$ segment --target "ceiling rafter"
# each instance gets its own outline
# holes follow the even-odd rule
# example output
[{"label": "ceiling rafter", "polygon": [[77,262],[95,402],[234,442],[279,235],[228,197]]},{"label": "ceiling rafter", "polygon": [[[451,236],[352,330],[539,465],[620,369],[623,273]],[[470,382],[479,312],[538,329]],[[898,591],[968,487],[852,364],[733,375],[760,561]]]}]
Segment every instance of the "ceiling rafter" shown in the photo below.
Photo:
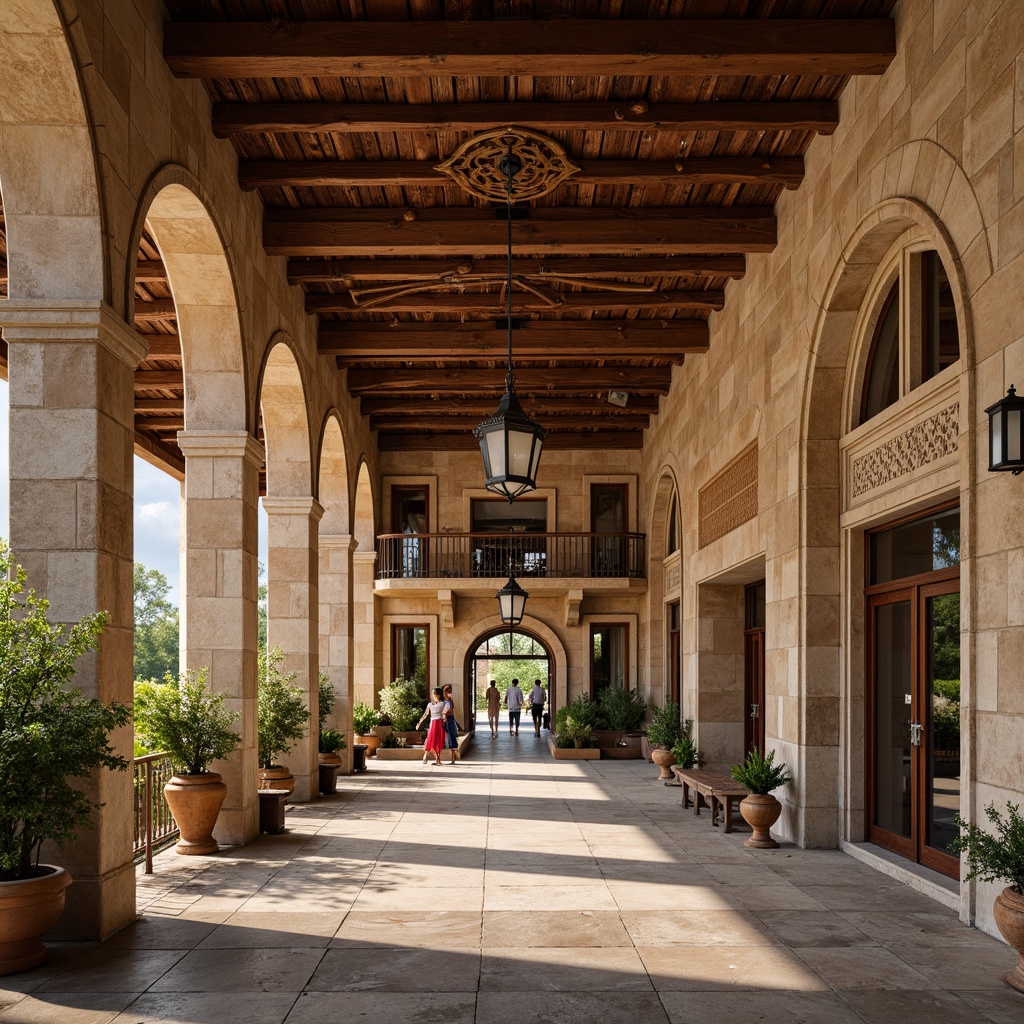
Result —
[{"label": "ceiling rafter", "polygon": [[[575,367],[558,366],[545,368],[519,367],[515,371],[516,389],[521,396],[535,392],[568,393],[615,389],[636,392],[666,394],[671,383],[672,367],[605,366]],[[411,367],[394,367],[383,374],[376,370],[361,368],[349,369],[347,380],[351,394],[436,393],[497,394],[505,389],[504,374],[492,369],[446,367],[442,369]]]}]

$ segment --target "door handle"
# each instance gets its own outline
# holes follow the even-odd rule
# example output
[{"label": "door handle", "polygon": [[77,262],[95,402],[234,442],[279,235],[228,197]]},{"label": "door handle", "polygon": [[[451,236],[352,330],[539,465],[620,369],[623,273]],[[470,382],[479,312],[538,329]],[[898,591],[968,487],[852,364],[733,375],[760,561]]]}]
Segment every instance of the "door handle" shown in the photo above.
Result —
[{"label": "door handle", "polygon": [[922,744],[922,739],[923,727],[922,723],[916,722],[910,722],[911,738],[911,745],[915,747],[920,747]]},{"label": "door handle", "polygon": [[759,719],[759,704],[751,704],[750,707],[750,719]]}]

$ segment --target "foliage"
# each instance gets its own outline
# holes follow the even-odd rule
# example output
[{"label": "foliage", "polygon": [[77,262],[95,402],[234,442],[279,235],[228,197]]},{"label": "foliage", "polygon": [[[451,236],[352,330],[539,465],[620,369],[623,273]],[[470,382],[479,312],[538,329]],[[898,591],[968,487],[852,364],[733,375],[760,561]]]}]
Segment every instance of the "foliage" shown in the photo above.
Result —
[{"label": "foliage", "polygon": [[687,769],[698,767],[702,764],[703,760],[697,747],[691,737],[692,719],[686,719],[683,725],[684,736],[671,748],[677,764],[680,768]]},{"label": "foliage", "polygon": [[1019,805],[1008,803],[1006,820],[991,802],[985,809],[985,815],[995,830],[994,835],[975,824],[966,822],[957,815],[955,822],[962,831],[950,844],[949,851],[954,854],[965,854],[970,871],[965,880],[969,881],[977,878],[987,882],[1007,882],[1015,893],[1024,896],[1024,819],[1019,812]]},{"label": "foliage", "polygon": [[556,731],[560,733],[564,732],[567,720],[571,717],[579,726],[588,726],[592,731],[600,727],[601,717],[600,708],[597,702],[591,699],[586,693],[556,711]]},{"label": "foliage", "polygon": [[959,678],[953,679],[937,679],[933,680],[932,687],[934,694],[943,697],[952,702],[959,704],[960,700],[961,683]]},{"label": "foliage", "polygon": [[88,615],[69,627],[47,622],[49,602],[26,588],[27,574],[11,557],[6,543],[0,540],[0,827],[0,880],[13,880],[36,875],[40,848],[45,840],[62,846],[75,838],[77,829],[88,824],[92,810],[98,806],[73,781],[87,778],[96,768],[126,770],[127,760],[113,752],[108,733],[129,723],[131,710],[119,702],[106,705],[67,686],[74,676],[77,658],[94,649],[108,617],[104,612]]},{"label": "foliage", "polygon": [[311,715],[305,703],[305,695],[302,689],[291,684],[296,674],[285,674],[282,670],[284,655],[280,648],[276,646],[267,652],[258,652],[259,680],[257,716],[259,767],[272,768],[277,756],[288,752],[304,734]]},{"label": "foliage", "polygon": [[747,755],[745,762],[741,765],[733,765],[730,770],[734,779],[755,794],[768,794],[773,790],[790,782],[792,778],[789,774],[785,763],[774,764],[775,750],[771,751],[764,757],[755,746]]},{"label": "foliage", "polygon": [[341,750],[346,749],[347,745],[344,735],[340,732],[328,729],[320,731],[318,749],[320,753],[327,754],[336,753]]},{"label": "foliage", "polygon": [[934,745],[936,749],[945,751],[958,750],[960,745],[960,704],[940,695],[935,695],[932,701],[932,720],[934,735]]},{"label": "foliage", "polygon": [[632,731],[638,729],[643,722],[647,711],[647,706],[638,689],[631,690],[624,687],[607,687],[600,692],[598,702],[602,720],[601,727],[617,731]]},{"label": "foliage", "polygon": [[322,672],[318,676],[318,728],[320,732],[324,731],[327,719],[335,707],[337,697],[332,684],[326,674]]},{"label": "foliage", "polygon": [[381,740],[380,746],[385,749],[396,749],[404,746],[404,738],[397,736],[393,731],[384,736]]},{"label": "foliage", "polygon": [[[257,648],[260,653],[267,651],[268,633],[268,588],[265,582],[258,583],[257,604],[258,623]],[[258,562],[258,579],[263,580],[266,574],[266,568],[263,562]]]},{"label": "foliage", "polygon": [[[940,679],[958,679],[960,674],[960,597],[959,593],[936,596],[931,601],[932,634],[931,641],[931,666],[933,674]],[[956,558],[958,562],[960,551],[956,550]]]},{"label": "foliage", "polygon": [[558,733],[571,741],[576,748],[593,746],[593,729],[588,723],[580,721],[570,715],[565,719],[564,728]]},{"label": "foliage", "polygon": [[376,710],[364,702],[358,700],[353,707],[353,725],[355,734],[362,736],[369,735],[371,729],[380,723],[380,715]]},{"label": "foliage", "polygon": [[177,675],[179,662],[179,620],[178,609],[166,599],[171,587],[166,577],[157,570],[148,569],[142,564],[136,561],[133,573],[134,595],[134,677],[141,680],[163,678],[166,674]]},{"label": "foliage", "polygon": [[685,728],[681,721],[681,711],[677,703],[670,701],[662,706],[655,706],[652,711],[652,720],[647,732],[649,743],[654,747],[660,747],[670,750],[681,740],[685,737]]},{"label": "foliage", "polygon": [[135,689],[135,720],[137,733],[150,750],[169,753],[177,773],[191,775],[206,773],[212,761],[229,756],[241,739],[231,728],[241,715],[224,707],[225,695],[207,691],[206,669],[184,672],[178,677],[166,676],[162,684],[151,681],[137,683]]},{"label": "foliage", "polygon": [[420,684],[413,680],[408,680],[400,676],[387,686],[381,689],[378,701],[381,714],[388,717],[394,730],[401,732],[412,730],[420,716],[427,698]]}]

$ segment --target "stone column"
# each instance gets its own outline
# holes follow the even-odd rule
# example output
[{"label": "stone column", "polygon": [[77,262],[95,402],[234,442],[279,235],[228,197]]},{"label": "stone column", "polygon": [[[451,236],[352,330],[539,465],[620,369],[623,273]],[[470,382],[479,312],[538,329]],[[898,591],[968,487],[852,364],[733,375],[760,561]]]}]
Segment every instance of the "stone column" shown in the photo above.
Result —
[{"label": "stone column", "polygon": [[[15,559],[28,571],[29,585],[51,601],[50,621],[70,623],[103,609],[110,617],[97,652],[80,660],[73,685],[104,702],[119,701],[130,705],[133,697],[133,371],[147,351],[141,339],[106,304],[50,301],[0,303],[0,326],[9,347],[10,416],[10,539]],[[131,922],[135,915],[135,875],[132,861],[133,785],[130,772],[101,771],[86,785],[90,798],[105,805],[93,814],[93,826],[61,850],[44,849],[43,858],[67,867],[74,879],[59,931],[61,939],[101,940]],[[118,753],[132,760],[132,729],[126,728],[111,738]]]},{"label": "stone column", "polygon": [[207,668],[210,689],[227,694],[227,705],[242,714],[236,728],[243,739],[231,757],[214,763],[212,770],[221,773],[229,790],[214,835],[222,845],[240,845],[258,836],[256,716],[257,668],[257,595],[258,591],[257,526],[258,472],[264,461],[264,448],[246,432],[222,432],[191,430],[178,433],[178,444],[187,462],[181,507],[182,574],[180,643],[182,668]]},{"label": "stone column", "polygon": [[356,551],[352,554],[352,621],[353,699],[375,706],[376,689],[376,611],[374,601],[374,575],[376,556],[374,551]]},{"label": "stone column", "polygon": [[296,675],[293,684],[304,690],[311,717],[306,733],[282,759],[292,771],[296,781],[293,799],[302,802],[316,798],[318,791],[317,701],[319,660],[318,530],[324,509],[313,497],[265,497],[262,502],[268,518],[268,647],[279,646],[284,654],[283,672]]},{"label": "stone column", "polygon": [[351,719],[353,700],[351,649],[352,651],[352,554],[356,545],[351,535],[326,535],[321,533],[319,537],[319,670],[327,675],[337,695],[337,704],[328,724],[345,734],[347,747],[343,754],[346,772],[351,772],[353,735]]}]

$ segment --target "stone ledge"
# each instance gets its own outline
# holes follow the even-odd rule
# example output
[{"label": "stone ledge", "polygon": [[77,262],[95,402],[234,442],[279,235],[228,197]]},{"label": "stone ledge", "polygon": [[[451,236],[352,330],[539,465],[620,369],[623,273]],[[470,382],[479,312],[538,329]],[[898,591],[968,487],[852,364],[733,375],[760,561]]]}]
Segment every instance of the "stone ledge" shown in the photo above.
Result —
[{"label": "stone ledge", "polygon": [[556,759],[579,760],[600,760],[602,751],[598,748],[560,748],[556,746],[554,735],[549,735],[548,742],[549,749],[552,757]]}]

